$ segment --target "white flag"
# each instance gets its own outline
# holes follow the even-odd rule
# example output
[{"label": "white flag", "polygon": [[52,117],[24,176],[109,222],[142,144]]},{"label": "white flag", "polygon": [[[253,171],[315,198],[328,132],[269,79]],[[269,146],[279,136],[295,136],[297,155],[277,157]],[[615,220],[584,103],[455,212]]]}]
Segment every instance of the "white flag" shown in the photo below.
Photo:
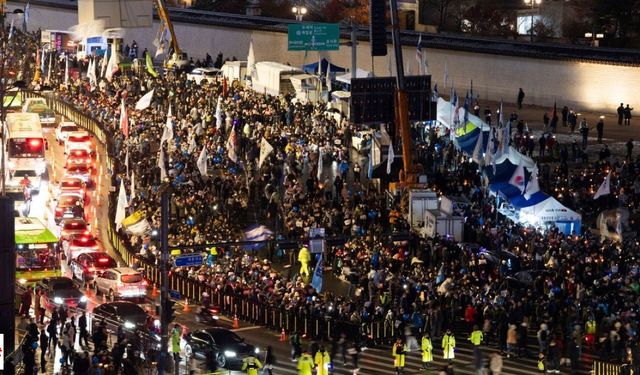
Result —
[{"label": "white flag", "polygon": [[151,103],[153,96],[154,90],[156,89],[152,89],[140,98],[136,104],[135,109],[141,111],[149,107]]},{"label": "white flag", "polygon": [[161,182],[165,180],[167,178],[167,174],[164,157],[164,151],[162,147],[162,143],[161,143],[158,160],[158,166],[160,169],[160,176]]},{"label": "white flag", "polygon": [[50,54],[49,57],[49,61],[47,75],[47,83],[50,83],[52,68],[52,66],[53,54]]},{"label": "white flag", "polygon": [[64,80],[66,86],[67,85],[69,84],[69,63],[68,56],[65,56],[65,82]]},{"label": "white flag", "polygon": [[329,93],[332,89],[331,75],[330,72],[331,64],[329,60],[328,66],[326,72],[325,82],[326,84],[327,90]]},{"label": "white flag", "polygon": [[493,154],[495,146],[494,143],[494,133],[493,128],[490,128],[488,141],[484,157],[484,165],[487,166],[491,164],[492,164]]},{"label": "white flag", "polygon": [[122,178],[119,190],[117,205],[115,217],[116,230],[118,231],[122,226],[122,222],[126,216],[126,212],[127,202],[125,188],[123,179]]},{"label": "white flag", "polygon": [[207,165],[207,158],[206,145],[202,150],[197,160],[196,164],[198,169],[203,177],[208,176]]},{"label": "white flag", "polygon": [[483,135],[483,133],[481,129],[473,151],[472,156],[472,160],[476,162],[477,164],[481,164],[482,158]]},{"label": "white flag", "polygon": [[540,191],[538,179],[538,172],[537,163],[531,171],[531,175],[529,181],[526,186],[524,195],[527,200],[531,198],[532,195]]},{"label": "white flag", "polygon": [[89,79],[91,87],[96,86],[97,82],[95,59],[90,59],[87,71],[87,78]]},{"label": "white flag", "polygon": [[116,48],[116,43],[112,43],[111,56],[109,57],[108,64],[107,64],[105,76],[108,81],[111,82],[113,78],[113,76],[119,69],[119,54]]},{"label": "white flag", "polygon": [[520,163],[515,170],[508,183],[518,188],[521,192],[521,193],[525,191],[525,180],[524,167]]},{"label": "white flag", "polygon": [[222,128],[223,124],[222,117],[221,98],[219,95],[217,102],[215,114],[216,122],[216,127],[218,130]]},{"label": "white flag", "polygon": [[607,195],[611,193],[610,190],[610,182],[611,172],[609,172],[607,176],[603,182],[598,189],[596,193],[593,198],[594,200],[604,195]]},{"label": "white flag", "polygon": [[126,168],[127,175],[129,172],[129,148],[127,147],[126,150],[125,159],[124,163]]},{"label": "white flag", "polygon": [[238,160],[236,150],[237,140],[235,128],[233,125],[226,145],[229,159],[235,163]]},{"label": "white flag", "polygon": [[252,77],[253,77],[255,70],[255,65],[256,63],[252,39],[251,38],[250,42],[248,54],[247,59],[247,76]]},{"label": "white flag", "polygon": [[136,194],[135,191],[135,175],[133,170],[131,173],[131,179],[130,190],[131,188],[130,195],[130,199],[133,200]]},{"label": "white flag", "polygon": [[172,108],[170,104],[167,114],[167,118],[166,122],[161,139],[161,144],[166,141],[168,142],[168,141],[172,140],[174,136],[173,127],[173,123]]},{"label": "white flag", "polygon": [[258,169],[260,169],[262,165],[271,152],[274,150],[273,148],[268,141],[264,138],[262,138],[260,147],[260,151],[258,165]]},{"label": "white flag", "polygon": [[319,147],[318,165],[317,172],[317,180],[320,181],[322,176],[323,166],[323,153],[321,148]]},{"label": "white flag", "polygon": [[102,57],[101,64],[101,70],[100,77],[105,77],[108,65],[109,57],[108,58],[109,55],[108,50],[106,50],[104,56]]},{"label": "white flag", "polygon": [[395,156],[392,142],[390,142],[388,151],[387,164],[387,169],[386,167],[387,174],[390,174],[391,173],[391,169]]}]

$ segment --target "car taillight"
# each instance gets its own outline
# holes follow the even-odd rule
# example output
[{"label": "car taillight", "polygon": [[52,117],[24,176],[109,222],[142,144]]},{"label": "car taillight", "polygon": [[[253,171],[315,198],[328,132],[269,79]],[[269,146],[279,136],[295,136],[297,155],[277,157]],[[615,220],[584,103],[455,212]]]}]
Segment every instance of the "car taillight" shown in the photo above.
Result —
[{"label": "car taillight", "polygon": [[107,258],[101,258],[97,260],[99,261],[97,262],[102,263],[106,263],[110,260]]},{"label": "car taillight", "polygon": [[62,208],[58,207],[56,208],[56,212],[61,212],[64,210]]},{"label": "car taillight", "polygon": [[95,272],[95,267],[91,267],[87,269],[89,270],[87,271],[91,272]]},{"label": "car taillight", "polygon": [[68,231],[64,230],[62,232],[63,237],[64,236],[68,235]]},{"label": "car taillight", "polygon": [[142,283],[143,286],[147,286],[148,284],[146,280],[143,280]]},{"label": "car taillight", "polygon": [[[82,233],[85,235],[89,235],[91,233],[87,230],[86,230]],[[87,239],[85,237],[84,242],[85,242],[89,239]]]}]

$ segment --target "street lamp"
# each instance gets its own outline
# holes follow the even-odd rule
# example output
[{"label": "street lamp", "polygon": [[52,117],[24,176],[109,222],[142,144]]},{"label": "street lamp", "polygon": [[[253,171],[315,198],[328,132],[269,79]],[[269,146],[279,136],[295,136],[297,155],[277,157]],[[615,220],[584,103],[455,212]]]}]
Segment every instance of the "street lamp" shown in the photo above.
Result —
[{"label": "street lamp", "polygon": [[297,5],[292,7],[292,12],[295,16],[297,21],[302,21],[303,17],[307,12],[307,8],[301,5]]},{"label": "street lamp", "polygon": [[525,4],[530,5],[531,7],[531,15],[530,20],[531,18],[530,27],[530,41],[533,42],[534,40],[534,10],[536,6],[540,7],[542,0],[524,0]]}]

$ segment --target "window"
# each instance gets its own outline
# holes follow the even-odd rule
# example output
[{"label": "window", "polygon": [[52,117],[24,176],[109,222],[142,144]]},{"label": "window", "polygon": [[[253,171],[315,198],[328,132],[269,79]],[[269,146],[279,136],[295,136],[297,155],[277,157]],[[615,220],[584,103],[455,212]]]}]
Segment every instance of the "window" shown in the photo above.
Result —
[{"label": "window", "polygon": [[57,261],[57,257],[55,251],[47,245],[42,245],[46,248],[30,249],[18,249],[16,256],[16,268],[19,270],[39,270],[47,268],[49,269],[54,268],[59,265]]},{"label": "window", "polygon": [[41,138],[14,138],[9,140],[9,157],[24,158],[31,158],[44,157],[44,140]]},{"label": "window", "polygon": [[122,275],[121,277],[121,281],[124,283],[136,283],[142,281],[142,275],[140,274],[130,274],[128,275]]}]

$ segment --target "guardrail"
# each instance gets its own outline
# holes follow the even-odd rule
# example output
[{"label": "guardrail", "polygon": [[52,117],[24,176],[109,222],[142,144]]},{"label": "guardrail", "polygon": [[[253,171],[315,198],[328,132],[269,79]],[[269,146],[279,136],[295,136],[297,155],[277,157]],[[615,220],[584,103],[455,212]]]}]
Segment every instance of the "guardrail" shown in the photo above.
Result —
[{"label": "guardrail", "polygon": [[615,364],[598,361],[594,361],[592,367],[591,375],[620,375],[625,365]]},{"label": "guardrail", "polygon": [[[288,333],[297,332],[310,338],[324,339],[339,337],[341,333],[347,333],[351,337],[363,337],[363,343],[370,345],[379,345],[388,344],[395,340],[397,330],[391,322],[380,321],[368,322],[360,324],[347,321],[340,321],[331,316],[314,316],[302,311],[272,305],[258,301],[257,297],[240,294],[226,294],[220,290],[179,274],[170,274],[169,279],[170,289],[176,291],[190,303],[200,304],[203,292],[207,291],[213,303],[220,307],[223,313],[230,317],[235,317],[251,323],[265,326],[278,332],[284,330]],[[52,94],[43,95],[36,92],[24,91],[25,98],[44,97],[53,110],[95,135],[96,139],[106,147],[108,155],[105,159],[109,170],[113,170],[115,164],[111,134],[96,120],[71,104],[59,100]],[[155,262],[139,256],[132,251],[114,229],[110,219],[107,224],[107,236],[113,248],[128,265],[144,270],[145,276],[152,285],[160,285],[160,271]]]}]

